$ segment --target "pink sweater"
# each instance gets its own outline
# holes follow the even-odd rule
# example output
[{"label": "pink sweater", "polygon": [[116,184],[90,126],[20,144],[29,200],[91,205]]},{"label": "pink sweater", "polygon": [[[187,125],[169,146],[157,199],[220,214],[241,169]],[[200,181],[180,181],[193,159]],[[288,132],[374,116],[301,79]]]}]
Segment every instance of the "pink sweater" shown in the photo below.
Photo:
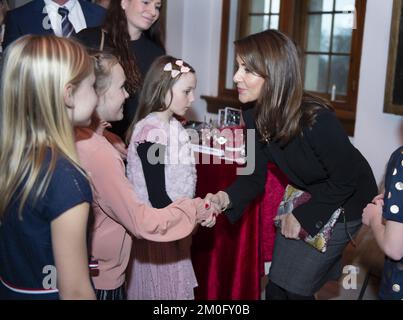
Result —
[{"label": "pink sweater", "polygon": [[166,208],[162,209],[154,209],[139,202],[132,186],[126,178],[124,164],[115,148],[101,135],[87,128],[76,130],[76,145],[82,167],[87,173],[92,183],[94,201],[92,205],[94,218],[91,234],[91,254],[99,264],[99,275],[93,278],[96,289],[112,290],[118,288],[124,283],[126,270],[132,245],[131,235],[153,241],[166,242],[177,240],[188,236],[193,230],[196,224],[207,218],[213,212],[204,208],[204,202],[200,198],[194,199],[183,199],[176,201]]}]

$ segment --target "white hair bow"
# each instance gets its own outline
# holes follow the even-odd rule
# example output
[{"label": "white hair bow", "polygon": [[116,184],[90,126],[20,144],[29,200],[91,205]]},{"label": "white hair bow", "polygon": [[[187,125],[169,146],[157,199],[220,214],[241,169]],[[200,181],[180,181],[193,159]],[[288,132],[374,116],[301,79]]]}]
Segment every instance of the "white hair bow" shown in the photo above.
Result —
[{"label": "white hair bow", "polygon": [[180,73],[188,73],[190,70],[190,68],[185,66],[183,60],[177,60],[174,64],[181,68],[179,69],[174,69],[172,63],[167,63],[164,68],[163,70],[166,72],[171,72],[172,79],[173,78],[177,77]]}]

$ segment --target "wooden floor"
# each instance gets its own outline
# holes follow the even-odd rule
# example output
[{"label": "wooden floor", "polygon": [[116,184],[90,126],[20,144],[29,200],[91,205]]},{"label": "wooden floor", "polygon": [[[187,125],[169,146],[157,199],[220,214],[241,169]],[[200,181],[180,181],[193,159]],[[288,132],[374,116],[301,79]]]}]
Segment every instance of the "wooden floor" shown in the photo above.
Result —
[{"label": "wooden floor", "polygon": [[[317,294],[317,300],[358,300],[361,294],[362,300],[378,300],[377,295],[383,263],[383,254],[377,245],[370,232],[367,228],[363,228],[356,240],[358,246],[349,245],[346,249],[343,256],[343,265],[345,268],[344,273],[337,283],[336,281],[328,282]],[[368,284],[365,289],[360,293],[367,277]]]}]

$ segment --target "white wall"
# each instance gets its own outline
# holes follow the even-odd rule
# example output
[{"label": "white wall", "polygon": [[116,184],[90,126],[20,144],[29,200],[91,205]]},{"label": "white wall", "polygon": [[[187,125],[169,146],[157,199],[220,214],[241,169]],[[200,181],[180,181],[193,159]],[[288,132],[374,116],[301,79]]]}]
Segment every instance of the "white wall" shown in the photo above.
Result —
[{"label": "white wall", "polygon": [[378,183],[382,180],[386,164],[391,153],[399,146],[403,144],[401,134],[401,126],[403,123],[403,117],[384,113],[383,112],[384,97],[391,22],[393,2],[392,0],[368,0],[363,45],[363,53],[361,63],[360,79],[357,109],[356,125],[354,141],[355,145],[364,155],[368,160],[373,170]]},{"label": "white wall", "polygon": [[183,38],[184,30],[184,18],[185,0],[170,0],[165,2],[167,6],[166,37],[166,49],[168,54],[178,57],[182,57],[183,44],[184,40]]},{"label": "white wall", "polygon": [[[182,58],[193,66],[197,73],[198,82],[197,85],[196,96],[205,95],[216,96],[218,91],[218,72],[220,41],[222,4],[221,0],[167,0],[167,53]],[[194,108],[189,114],[189,118],[195,120],[203,120],[207,112],[207,107],[204,100],[197,98],[194,104]],[[208,115],[208,118],[213,115]]]},{"label": "white wall", "polygon": [[[400,127],[403,123],[403,117],[383,113],[383,106],[392,8],[393,0],[368,0],[364,36],[357,110],[355,135],[353,140],[355,145],[364,155],[368,160],[373,170],[378,183],[382,180],[385,167],[390,154],[402,143],[400,139]],[[217,91],[222,1],[218,0],[167,0],[168,9],[167,32],[167,51],[183,58],[193,65],[198,73],[198,95],[216,95]],[[190,118],[202,120],[206,111],[206,104],[199,98],[195,104],[195,112]]]}]

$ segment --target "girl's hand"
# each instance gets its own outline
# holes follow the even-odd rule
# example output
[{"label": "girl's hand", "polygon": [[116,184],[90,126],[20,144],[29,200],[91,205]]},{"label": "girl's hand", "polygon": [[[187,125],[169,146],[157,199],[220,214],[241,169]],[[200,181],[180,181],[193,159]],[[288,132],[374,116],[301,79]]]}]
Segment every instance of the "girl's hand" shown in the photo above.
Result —
[{"label": "girl's hand", "polygon": [[362,216],[362,223],[365,225],[370,227],[372,223],[382,223],[382,214],[383,200],[375,200],[375,203],[370,203],[364,208]]},{"label": "girl's hand", "polygon": [[378,195],[372,200],[372,203],[376,204],[380,201],[381,201],[380,204],[381,202],[383,207],[384,194],[383,193]]}]

